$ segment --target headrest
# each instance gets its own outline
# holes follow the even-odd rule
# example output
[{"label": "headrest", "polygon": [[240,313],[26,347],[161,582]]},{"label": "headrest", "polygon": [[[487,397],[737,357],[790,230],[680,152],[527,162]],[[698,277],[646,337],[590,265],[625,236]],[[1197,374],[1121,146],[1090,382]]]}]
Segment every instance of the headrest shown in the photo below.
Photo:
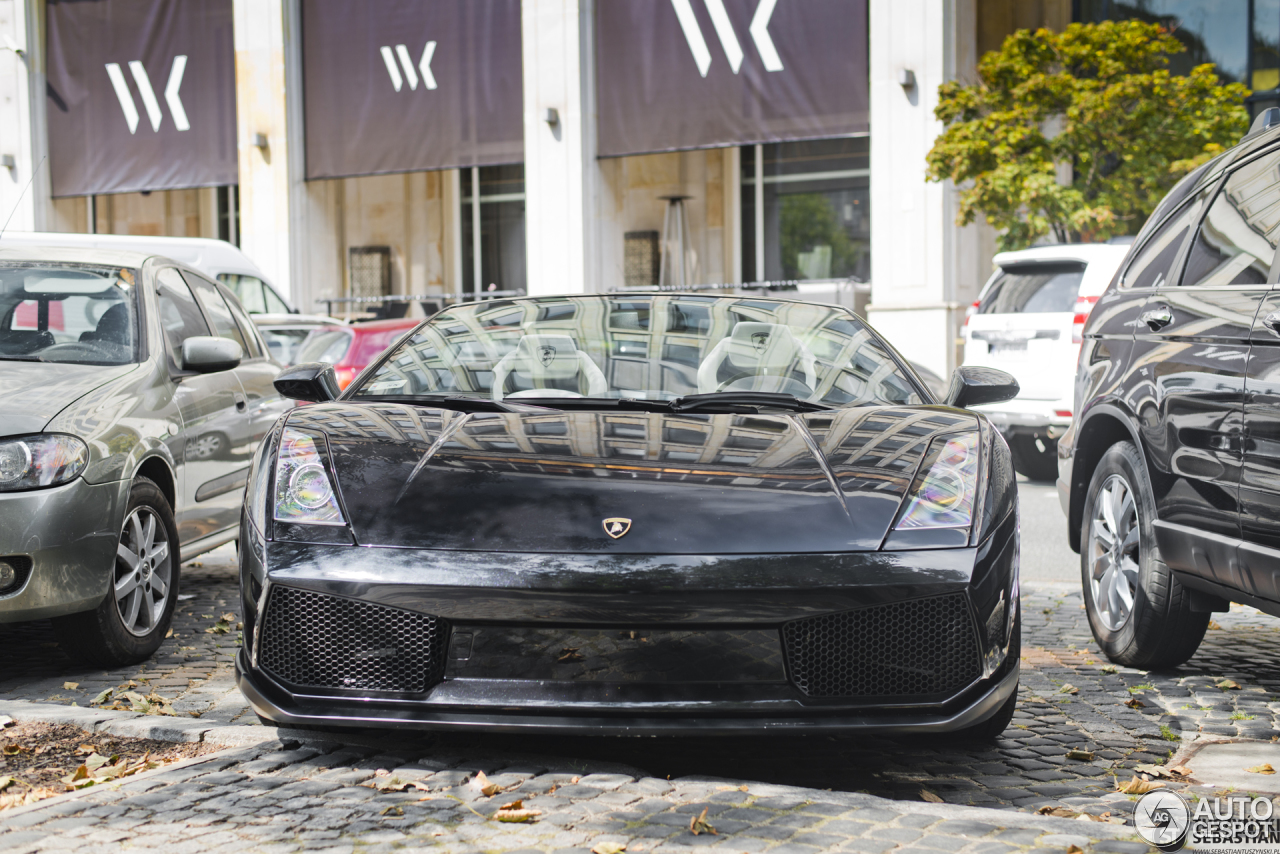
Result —
[{"label": "headrest", "polygon": [[784,370],[790,367],[802,351],[801,345],[787,325],[761,322],[739,322],[733,328],[728,345],[726,356],[731,366],[742,369],[761,370]]},{"label": "headrest", "polygon": [[563,379],[573,377],[579,373],[580,365],[577,348],[572,338],[566,335],[541,334],[523,336],[516,348],[512,370],[538,378],[551,379]]}]

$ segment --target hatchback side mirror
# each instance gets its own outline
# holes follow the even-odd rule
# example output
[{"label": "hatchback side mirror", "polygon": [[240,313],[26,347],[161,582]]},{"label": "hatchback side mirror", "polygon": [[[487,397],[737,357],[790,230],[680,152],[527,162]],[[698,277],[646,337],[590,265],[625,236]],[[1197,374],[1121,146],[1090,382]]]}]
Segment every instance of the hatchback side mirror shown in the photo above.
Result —
[{"label": "hatchback side mirror", "polygon": [[332,364],[320,362],[311,362],[294,365],[283,370],[273,381],[274,388],[284,397],[305,402],[326,402],[336,399],[341,391]]},{"label": "hatchback side mirror", "polygon": [[192,336],[182,342],[182,369],[202,373],[210,373],[223,371],[238,367],[243,357],[243,351],[238,343],[229,339],[209,336]]},{"label": "hatchback side mirror", "polygon": [[971,366],[963,366],[956,369],[952,376],[946,400],[948,405],[964,408],[977,405],[1003,402],[1015,398],[1021,389],[1017,380],[1007,372],[992,368]]}]

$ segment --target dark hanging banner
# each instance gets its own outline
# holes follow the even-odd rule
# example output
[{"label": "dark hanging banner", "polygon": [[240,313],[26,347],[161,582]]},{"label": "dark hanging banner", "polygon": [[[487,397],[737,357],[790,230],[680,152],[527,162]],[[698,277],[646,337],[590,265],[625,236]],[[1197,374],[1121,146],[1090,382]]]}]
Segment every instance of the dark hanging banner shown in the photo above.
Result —
[{"label": "dark hanging banner", "polygon": [[238,181],[232,0],[47,0],[48,132],[53,196],[65,196],[159,190],[233,184]]},{"label": "dark hanging banner", "polygon": [[316,179],[522,162],[523,156],[521,9],[519,0],[324,0],[302,0],[303,58],[307,179]]},{"label": "dark hanging banner", "polygon": [[598,152],[607,156],[847,135],[868,130],[867,32],[866,0],[598,0],[596,7],[596,41]]}]

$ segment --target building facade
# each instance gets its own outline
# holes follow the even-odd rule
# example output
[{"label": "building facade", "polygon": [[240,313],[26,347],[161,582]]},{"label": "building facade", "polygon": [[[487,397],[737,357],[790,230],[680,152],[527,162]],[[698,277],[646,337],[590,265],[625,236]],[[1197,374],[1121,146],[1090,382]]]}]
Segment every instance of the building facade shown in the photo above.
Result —
[{"label": "building facade", "polygon": [[971,78],[979,56],[1015,29],[1130,16],[1175,21],[1190,51],[1254,86],[1258,106],[1280,96],[1280,0],[1132,0],[533,0],[0,0],[0,211],[12,229],[219,237],[239,244],[301,311],[319,311],[325,298],[394,294],[443,295],[497,289],[543,294],[770,281],[871,284],[856,306],[908,357],[943,375],[956,365],[958,325],[990,271],[995,237],[987,226],[956,227],[954,188],[925,180],[925,155],[941,128],[932,114],[940,82]]}]

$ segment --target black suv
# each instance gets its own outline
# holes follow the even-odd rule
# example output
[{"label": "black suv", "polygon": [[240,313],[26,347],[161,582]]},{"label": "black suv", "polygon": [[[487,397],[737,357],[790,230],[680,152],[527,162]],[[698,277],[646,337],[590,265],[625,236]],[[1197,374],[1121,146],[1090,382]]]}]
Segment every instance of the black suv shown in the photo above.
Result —
[{"label": "black suv", "polygon": [[1107,291],[1098,301],[1085,326],[1076,381],[1074,423],[1059,443],[1059,495],[1068,516],[1071,547],[1080,553],[1085,602],[1093,634],[1111,661],[1145,669],[1177,666],[1195,654],[1213,611],[1225,611],[1234,600],[1280,616],[1280,262],[1280,108],[1262,112],[1241,143],[1188,176],[1165,197],[1144,227]]}]

